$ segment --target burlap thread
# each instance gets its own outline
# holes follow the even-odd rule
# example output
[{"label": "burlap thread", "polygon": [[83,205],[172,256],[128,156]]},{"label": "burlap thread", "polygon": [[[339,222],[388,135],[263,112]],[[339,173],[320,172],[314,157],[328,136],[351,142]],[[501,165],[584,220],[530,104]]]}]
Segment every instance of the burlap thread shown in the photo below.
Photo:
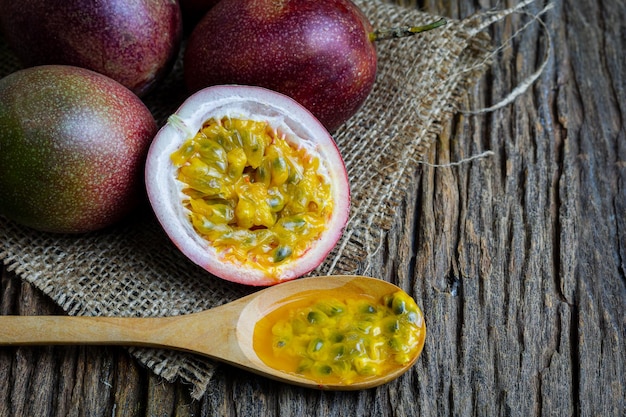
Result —
[{"label": "burlap thread", "polygon": [[[511,10],[474,16],[462,21],[449,20],[444,27],[409,39],[385,41],[378,43],[379,61],[378,79],[371,95],[360,112],[337,131],[334,136],[346,163],[352,191],[352,213],[343,237],[330,255],[313,275],[366,273],[368,258],[392,223],[395,209],[421,158],[456,110],[459,98],[484,72],[490,64],[490,40],[483,30],[486,25],[503,19]],[[53,235],[30,230],[0,217],[0,259],[8,268],[46,294],[70,315],[143,316],[161,316],[191,313],[216,306],[250,293],[253,289],[213,278],[182,256],[164,234],[146,206],[129,219],[112,228],[82,236]],[[195,355],[158,349],[130,348],[130,352],[141,363],[168,381],[180,380],[191,384],[193,398],[202,397],[217,365],[212,361]],[[375,27],[427,24],[439,18],[416,10],[372,0],[356,0]],[[160,124],[185,98],[180,61],[170,76],[146,101]],[[0,76],[4,76],[20,68],[19,64],[0,38]]]}]

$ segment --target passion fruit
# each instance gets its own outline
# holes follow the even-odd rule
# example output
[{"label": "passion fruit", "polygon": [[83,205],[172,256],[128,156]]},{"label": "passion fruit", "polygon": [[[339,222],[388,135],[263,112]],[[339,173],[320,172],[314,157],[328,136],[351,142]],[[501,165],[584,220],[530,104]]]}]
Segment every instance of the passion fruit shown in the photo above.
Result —
[{"label": "passion fruit", "polygon": [[18,2],[11,0],[0,0],[0,25],[4,29],[5,40],[25,66],[57,64],[82,67],[107,75],[141,96],[146,94],[169,73],[177,57],[182,37],[182,19],[178,1],[128,0],[22,0]]},{"label": "passion fruit", "polygon": [[320,1],[298,0],[275,1],[269,0],[222,0],[208,11],[192,32],[184,56],[184,77],[188,90],[195,91],[206,86],[231,83],[261,86],[290,96],[306,107],[332,132],[358,111],[368,96],[376,77],[377,59],[375,46],[368,36],[374,29],[359,8],[349,0],[330,0]]},{"label": "passion fruit", "polygon": [[304,107],[287,96],[261,87],[223,85],[205,88],[189,97],[156,135],[149,150],[146,165],[146,186],[149,199],[157,218],[172,241],[188,258],[214,275],[226,280],[256,286],[268,286],[299,277],[311,271],[321,263],[339,240],[348,218],[350,203],[350,189],[344,163],[336,144],[324,126]]},{"label": "passion fruit", "polygon": [[143,198],[143,167],[149,144],[158,127],[151,113],[135,94],[114,80],[93,71],[71,66],[39,66],[18,71],[0,79],[0,214],[19,223],[43,231],[66,233],[83,233],[103,228],[117,222],[134,208]]}]

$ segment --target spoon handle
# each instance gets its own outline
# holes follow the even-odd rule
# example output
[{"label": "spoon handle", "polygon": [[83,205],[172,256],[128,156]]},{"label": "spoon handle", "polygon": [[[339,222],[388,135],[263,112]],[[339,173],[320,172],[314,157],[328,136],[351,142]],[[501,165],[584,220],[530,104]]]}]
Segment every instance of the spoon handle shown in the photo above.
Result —
[{"label": "spoon handle", "polygon": [[167,326],[167,320],[148,318],[90,317],[55,316],[0,316],[0,345],[32,345],[65,344],[119,345],[148,346],[167,346],[171,344],[168,340],[168,334],[164,334],[163,329],[172,326]]},{"label": "spoon handle", "polygon": [[197,353],[217,359],[247,365],[247,359],[237,344],[236,335],[236,322],[240,311],[236,302],[198,313],[178,316],[151,318],[119,317],[57,316],[0,316],[0,345],[41,345],[56,344],[73,345],[78,344],[101,345],[138,346],[174,349]]}]

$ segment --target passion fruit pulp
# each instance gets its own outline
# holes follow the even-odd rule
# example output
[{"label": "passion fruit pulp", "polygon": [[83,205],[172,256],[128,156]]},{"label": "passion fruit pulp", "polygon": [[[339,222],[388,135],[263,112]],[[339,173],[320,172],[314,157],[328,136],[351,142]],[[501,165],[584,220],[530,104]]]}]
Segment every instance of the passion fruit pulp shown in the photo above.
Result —
[{"label": "passion fruit pulp", "polygon": [[223,279],[249,285],[271,285],[303,276],[318,266],[337,243],[347,221],[350,203],[349,183],[341,155],[328,131],[309,111],[292,99],[282,94],[259,87],[227,85],[205,88],[191,96],[168,121],[156,136],[149,151],[146,166],[146,184],[148,196],[157,218],[172,241],[188,258],[214,275]]}]

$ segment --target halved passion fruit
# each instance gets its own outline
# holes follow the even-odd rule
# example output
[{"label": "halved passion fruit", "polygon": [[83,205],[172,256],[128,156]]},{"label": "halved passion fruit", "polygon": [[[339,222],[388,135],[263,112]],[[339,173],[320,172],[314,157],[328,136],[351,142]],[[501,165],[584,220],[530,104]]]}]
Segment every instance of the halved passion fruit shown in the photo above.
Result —
[{"label": "halved passion fruit", "polygon": [[337,242],[347,221],[350,203],[349,185],[344,163],[333,139],[320,122],[307,110],[291,98],[276,92],[258,87],[228,85],[209,87],[199,91],[187,99],[156,136],[149,151],[146,167],[146,183],[148,196],[157,218],[172,241],[188,258],[214,275],[229,281],[258,286],[272,285],[307,274],[322,262]]}]

